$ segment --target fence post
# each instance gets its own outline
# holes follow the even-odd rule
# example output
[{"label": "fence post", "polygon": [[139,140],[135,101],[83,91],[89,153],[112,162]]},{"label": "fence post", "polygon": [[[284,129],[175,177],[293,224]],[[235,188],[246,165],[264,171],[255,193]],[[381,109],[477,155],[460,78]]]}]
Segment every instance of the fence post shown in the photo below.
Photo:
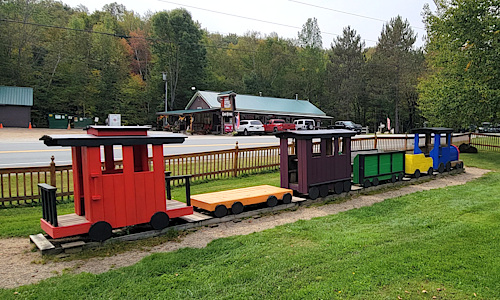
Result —
[{"label": "fence post", "polygon": [[238,155],[239,151],[238,142],[237,140],[236,143],[234,151],[233,169],[233,176],[236,177],[238,176]]},{"label": "fence post", "polygon": [[374,139],[374,149],[377,149],[377,132],[375,132]]},{"label": "fence post", "polygon": [[470,146],[471,142],[471,137],[472,133],[470,131],[468,134],[468,143]]},{"label": "fence post", "polygon": [[53,156],[51,156],[50,171],[50,185],[54,187],[56,186],[56,180],[55,165],[55,161],[54,163],[55,157]]},{"label": "fence post", "polygon": [[406,152],[407,150],[408,135],[406,132],[405,134],[404,149]]}]

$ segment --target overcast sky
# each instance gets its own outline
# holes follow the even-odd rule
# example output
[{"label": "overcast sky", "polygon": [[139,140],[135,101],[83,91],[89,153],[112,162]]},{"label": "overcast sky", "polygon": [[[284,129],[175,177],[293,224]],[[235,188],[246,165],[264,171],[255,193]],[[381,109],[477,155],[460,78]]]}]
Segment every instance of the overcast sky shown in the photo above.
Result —
[{"label": "overcast sky", "polygon": [[342,35],[342,29],[349,25],[358,32],[365,41],[367,47],[374,46],[380,34],[383,24],[398,15],[409,21],[414,30],[418,34],[416,46],[422,46],[425,32],[421,14],[425,3],[429,3],[432,10],[436,8],[432,0],[266,0],[254,0],[250,1],[234,0],[211,0],[207,1],[193,0],[175,0],[171,1],[161,0],[118,0],[114,1],[98,0],[61,0],[74,8],[81,3],[88,8],[91,13],[95,10],[99,10],[107,3],[116,2],[123,5],[128,9],[143,15],[148,11],[155,12],[183,7],[191,12],[193,19],[199,22],[203,28],[211,32],[218,32],[223,34],[234,33],[242,35],[248,31],[258,31],[265,35],[275,32],[281,37],[290,38],[296,38],[299,31],[308,18],[316,17],[323,37],[323,47],[329,48],[336,35]]}]

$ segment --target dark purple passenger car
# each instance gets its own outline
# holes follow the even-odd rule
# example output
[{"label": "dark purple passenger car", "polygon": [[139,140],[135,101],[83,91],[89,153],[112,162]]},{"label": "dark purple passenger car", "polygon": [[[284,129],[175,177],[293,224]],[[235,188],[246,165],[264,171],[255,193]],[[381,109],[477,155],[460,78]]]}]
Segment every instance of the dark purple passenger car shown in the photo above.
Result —
[{"label": "dark purple passenger car", "polygon": [[[320,196],[325,198],[331,190],[338,194],[351,191],[351,137],[355,135],[355,131],[339,129],[332,130],[298,131],[291,131],[279,133],[275,135],[280,138],[280,161],[281,187],[292,189],[301,194],[308,194],[310,199],[315,199]],[[290,141],[293,146],[289,148]]]}]

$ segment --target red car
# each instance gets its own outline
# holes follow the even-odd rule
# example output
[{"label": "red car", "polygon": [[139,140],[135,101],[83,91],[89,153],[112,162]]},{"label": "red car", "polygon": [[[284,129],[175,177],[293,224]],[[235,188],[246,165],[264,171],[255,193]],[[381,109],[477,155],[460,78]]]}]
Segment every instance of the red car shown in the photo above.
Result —
[{"label": "red car", "polygon": [[268,133],[275,133],[288,130],[295,130],[295,125],[291,123],[286,123],[285,120],[281,119],[270,119],[265,125],[264,123],[265,132]]}]

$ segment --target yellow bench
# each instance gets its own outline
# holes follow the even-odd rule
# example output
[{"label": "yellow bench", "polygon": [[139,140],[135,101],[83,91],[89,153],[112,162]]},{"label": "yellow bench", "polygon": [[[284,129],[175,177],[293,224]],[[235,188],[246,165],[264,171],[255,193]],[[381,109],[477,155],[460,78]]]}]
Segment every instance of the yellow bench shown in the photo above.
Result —
[{"label": "yellow bench", "polygon": [[210,193],[194,195],[191,196],[191,205],[195,207],[203,209],[207,211],[213,212],[216,217],[222,217],[227,214],[229,207],[234,215],[243,212],[244,206],[261,203],[267,203],[267,205],[271,207],[277,205],[279,200],[286,204],[291,202],[293,190],[267,185],[262,185],[260,186],[256,186],[231,190]]}]

